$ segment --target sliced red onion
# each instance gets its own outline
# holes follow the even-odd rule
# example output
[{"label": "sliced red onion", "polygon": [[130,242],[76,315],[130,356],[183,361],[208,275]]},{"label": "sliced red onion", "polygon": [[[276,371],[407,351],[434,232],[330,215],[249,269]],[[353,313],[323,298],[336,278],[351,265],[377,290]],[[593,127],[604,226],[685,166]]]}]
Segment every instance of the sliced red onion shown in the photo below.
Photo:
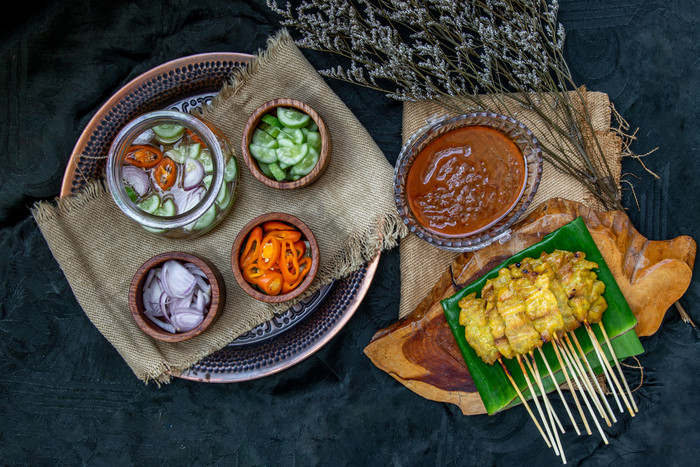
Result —
[{"label": "sliced red onion", "polygon": [[190,190],[200,185],[204,177],[204,168],[202,164],[197,160],[192,158],[188,158],[185,162],[184,167],[184,171],[183,188],[186,190]]},{"label": "sliced red onion", "polygon": [[148,176],[145,171],[137,167],[128,165],[123,167],[122,172],[124,182],[133,188],[136,193],[140,196],[144,196],[148,192],[149,184]]},{"label": "sliced red onion", "polygon": [[177,207],[177,213],[184,213],[188,211],[199,203],[206,193],[206,189],[202,186],[192,190],[187,191],[183,191],[177,192],[174,196],[174,201]]},{"label": "sliced red onion", "polygon": [[153,140],[155,135],[152,129],[149,128],[142,133],[138,136],[136,138],[133,142],[133,144],[142,145],[142,144],[146,144],[152,141]]},{"label": "sliced red onion", "polygon": [[180,262],[173,260],[165,262],[162,270],[164,291],[172,297],[180,298],[184,298],[192,293],[196,284],[195,278]]},{"label": "sliced red onion", "polygon": [[148,273],[144,282],[143,293],[144,314],[152,321],[162,328],[171,332],[185,332],[195,328],[202,322],[211,301],[211,286],[206,279],[206,275],[201,269],[192,263],[183,264],[175,260],[168,260],[160,268],[154,268]]},{"label": "sliced red onion", "polygon": [[152,321],[152,322],[168,332],[173,333],[173,334],[177,332],[176,328],[171,323],[162,321],[159,319],[148,314],[145,315]]},{"label": "sliced red onion", "polygon": [[180,332],[187,332],[197,327],[204,320],[204,315],[199,311],[188,308],[182,309],[173,310],[173,314],[171,318],[171,324]]}]

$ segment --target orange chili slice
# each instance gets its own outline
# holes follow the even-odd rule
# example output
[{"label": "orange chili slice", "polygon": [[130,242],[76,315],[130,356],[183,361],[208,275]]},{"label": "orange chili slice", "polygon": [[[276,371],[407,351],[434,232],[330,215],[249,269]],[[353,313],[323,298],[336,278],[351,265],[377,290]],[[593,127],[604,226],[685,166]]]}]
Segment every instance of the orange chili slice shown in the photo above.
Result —
[{"label": "orange chili slice", "polygon": [[258,267],[256,263],[252,263],[243,268],[242,272],[244,279],[248,282],[252,284],[257,284],[260,278],[265,272]]},{"label": "orange chili slice", "polygon": [[265,233],[272,231],[283,230],[281,231],[288,230],[293,230],[292,226],[286,223],[279,221],[267,221],[262,224],[262,227]]},{"label": "orange chili slice", "polygon": [[275,230],[277,231],[272,231],[267,234],[271,235],[279,241],[288,241],[295,242],[300,240],[302,233],[296,230]]},{"label": "orange chili slice", "polygon": [[257,257],[257,262],[260,268],[266,270],[274,266],[278,261],[280,253],[280,242],[275,237],[267,233],[261,242],[260,251]]},{"label": "orange chili slice", "polygon": [[190,140],[194,143],[200,143],[206,149],[206,145],[198,135],[189,129],[186,129],[187,134]]},{"label": "orange chili slice", "polygon": [[294,283],[298,279],[299,273],[299,264],[295,249],[292,241],[284,240],[281,243],[282,248],[280,257],[278,263],[281,272],[285,282],[290,283]]},{"label": "orange chili slice", "polygon": [[310,257],[303,257],[299,262],[299,272],[297,280],[295,282],[291,283],[284,281],[282,285],[282,293],[286,293],[290,292],[299,286],[306,276],[311,269],[312,261]]},{"label": "orange chili slice", "polygon": [[259,255],[259,250],[262,240],[263,231],[260,226],[256,226],[249,235],[239,261],[241,267],[244,268],[255,261],[255,260]]},{"label": "orange chili slice", "polygon": [[293,243],[294,247],[294,248],[297,253],[297,258],[300,259],[303,257],[306,252],[306,244],[304,241],[300,240]]},{"label": "orange chili slice", "polygon": [[163,158],[163,154],[158,148],[147,145],[132,145],[129,149],[124,159],[126,163],[138,167],[147,169],[156,166]]},{"label": "orange chili slice", "polygon": [[270,270],[266,270],[257,280],[257,285],[265,294],[270,295],[278,295],[281,291],[283,287],[283,279],[282,274],[276,271]]},{"label": "orange chili slice", "polygon": [[160,163],[153,169],[153,178],[156,184],[164,191],[172,187],[177,177],[177,168],[175,162],[171,159],[165,156]]}]

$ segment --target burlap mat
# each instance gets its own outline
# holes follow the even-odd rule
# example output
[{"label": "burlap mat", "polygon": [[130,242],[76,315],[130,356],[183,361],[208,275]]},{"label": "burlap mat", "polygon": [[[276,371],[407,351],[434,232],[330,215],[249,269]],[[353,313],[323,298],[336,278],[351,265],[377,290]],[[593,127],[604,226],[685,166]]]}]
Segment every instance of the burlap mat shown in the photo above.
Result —
[{"label": "burlap mat", "polygon": [[[313,289],[358,269],[381,250],[396,246],[400,235],[405,233],[397,214],[392,191],[393,169],[366,131],[302,55],[286,32],[282,30],[244,72],[238,73],[205,112],[205,117],[224,131],[236,153],[240,147],[243,127],[249,114],[262,103],[273,98],[295,98],[306,102],[318,112],[327,124],[333,141],[331,161],[323,177],[312,186],[290,192],[268,188],[253,178],[239,156],[241,175],[237,197],[230,213],[212,232],[194,240],[174,240],[158,239],[149,235],[120,212],[100,181],[93,183],[83,193],[50,203],[39,203],[33,209],[34,216],[52,252],[66,276],[76,297],[87,316],[116,349],[139,378],[145,381],[168,382],[170,378],[168,371],[178,373],[274,315],[274,309],[247,296],[236,283],[230,267],[230,254],[233,241],[240,228],[255,216],[272,211],[286,212],[301,218],[316,235],[320,250],[320,267]],[[140,331],[131,317],[127,300],[130,281],[140,265],[155,254],[174,250],[186,251],[208,258],[222,272],[227,290],[226,305],[220,318],[208,331],[186,342],[166,343],[155,341]]]},{"label": "burlap mat", "polygon": [[[458,254],[442,250],[425,242],[414,235],[409,235],[400,242],[401,291],[399,319],[409,315],[429,292],[439,278]],[[624,146],[620,131],[611,128],[613,110],[607,95],[599,92],[587,92],[582,89],[582,94],[587,102],[592,124],[602,148],[603,153],[615,177],[615,182],[619,191],[620,175],[620,161]],[[574,178],[558,171],[549,163],[544,161],[543,172],[539,188],[529,208],[522,216],[523,218],[542,202],[554,197],[564,198],[583,203],[595,208],[600,208],[599,203],[590,194],[583,185]],[[444,116],[447,112],[441,106],[431,102],[422,101],[404,104],[402,133],[404,141],[426,124],[427,119]],[[538,139],[542,139],[545,124],[533,111],[529,111],[519,108],[516,118],[530,129]]]}]

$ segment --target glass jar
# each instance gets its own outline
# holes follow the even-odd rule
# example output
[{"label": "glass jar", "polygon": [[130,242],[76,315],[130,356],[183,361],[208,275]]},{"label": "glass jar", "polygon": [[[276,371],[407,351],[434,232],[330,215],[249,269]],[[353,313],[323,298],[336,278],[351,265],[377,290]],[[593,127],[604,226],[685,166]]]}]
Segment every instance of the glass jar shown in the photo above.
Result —
[{"label": "glass jar", "polygon": [[106,168],[106,177],[109,190],[118,207],[130,218],[153,235],[171,238],[192,238],[202,235],[219,223],[233,204],[238,178],[238,163],[222,133],[212,125],[200,118],[182,112],[164,110],[151,112],[140,116],[131,121],[118,133],[109,150]]}]

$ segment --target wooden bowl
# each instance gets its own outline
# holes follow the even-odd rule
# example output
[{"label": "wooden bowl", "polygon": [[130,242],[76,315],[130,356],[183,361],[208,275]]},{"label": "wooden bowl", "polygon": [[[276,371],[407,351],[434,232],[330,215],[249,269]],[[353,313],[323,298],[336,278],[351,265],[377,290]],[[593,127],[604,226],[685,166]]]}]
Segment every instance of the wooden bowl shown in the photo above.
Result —
[{"label": "wooden bowl", "polygon": [[[206,260],[188,253],[175,251],[157,255],[145,262],[138,270],[132,280],[129,291],[129,304],[132,315],[139,328],[154,339],[167,342],[178,342],[186,340],[201,334],[216,320],[223,309],[226,295],[224,280],[217,268]],[[208,311],[200,325],[190,331],[173,334],[159,327],[144,315],[143,296],[143,286],[149,271],[153,268],[161,265],[168,260],[177,260],[194,264],[204,272],[211,287],[211,300]]]},{"label": "wooden bowl", "polygon": [[[258,300],[268,303],[281,303],[295,298],[307,289],[315,278],[318,269],[319,261],[319,250],[317,242],[312,232],[306,224],[296,217],[289,214],[277,212],[272,212],[257,217],[244,226],[235,239],[233,244],[231,256],[231,266],[236,280],[243,290],[250,296]],[[272,296],[259,291],[244,279],[239,263],[239,259],[241,251],[249,234],[255,227],[264,223],[272,220],[284,222],[293,226],[299,230],[302,234],[302,239],[308,240],[312,262],[311,269],[300,285],[289,293]]]},{"label": "wooden bowl", "polygon": [[[254,111],[247,120],[243,132],[241,149],[245,163],[255,178],[270,187],[278,189],[294,189],[310,185],[322,175],[329,163],[332,146],[330,134],[326,125],[317,112],[307,104],[298,100],[285,98],[271,100],[263,104]],[[321,148],[319,152],[319,159],[315,167],[310,173],[296,181],[286,181],[280,182],[265,175],[260,169],[256,160],[250,153],[248,148],[254,131],[259,125],[263,116],[269,113],[273,113],[277,107],[290,107],[306,113],[318,125],[321,138]]]}]

